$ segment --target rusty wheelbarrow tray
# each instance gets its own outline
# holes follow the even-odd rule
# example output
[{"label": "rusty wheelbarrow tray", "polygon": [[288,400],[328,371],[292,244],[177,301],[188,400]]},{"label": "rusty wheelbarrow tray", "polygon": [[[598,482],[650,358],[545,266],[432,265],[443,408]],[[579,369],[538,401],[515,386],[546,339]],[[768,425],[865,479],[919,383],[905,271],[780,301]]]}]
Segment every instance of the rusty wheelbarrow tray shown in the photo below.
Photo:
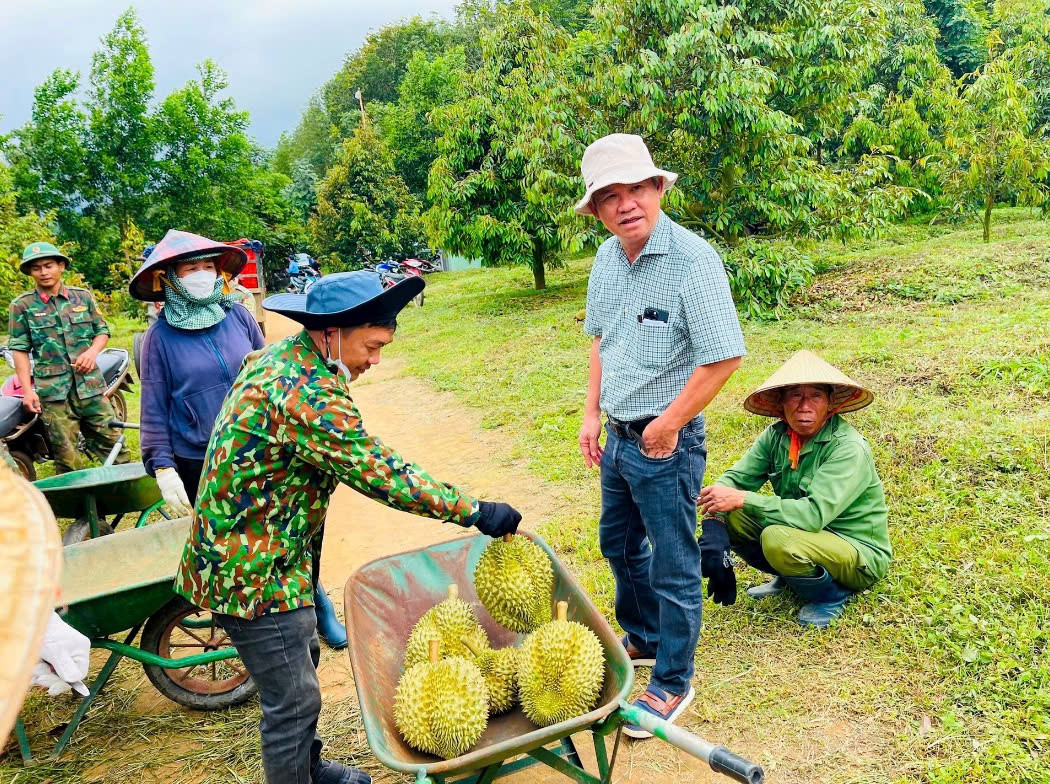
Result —
[{"label": "rusty wheelbarrow tray", "polygon": [[[406,641],[413,624],[425,611],[445,598],[448,584],[457,583],[463,600],[471,604],[495,648],[519,644],[521,636],[498,625],[482,607],[473,585],[472,574],[489,537],[470,537],[375,560],[357,570],[346,583],[344,596],[350,656],[368,742],[375,756],[390,769],[416,775],[418,782],[488,784],[495,779],[540,762],[583,784],[603,784],[610,781],[624,723],[637,723],[664,740],[709,763],[713,770],[750,784],[763,782],[763,768],[673,725],[654,718],[626,702],[633,682],[633,667],[616,634],[582,588],[541,537],[524,533],[548,554],[555,570],[554,598],[569,600],[569,619],[583,623],[596,633],[605,652],[606,676],[596,709],[585,715],[547,727],[537,727],[519,709],[492,719],[478,743],[467,753],[447,761],[418,751],[405,744],[393,721],[392,708]],[[599,775],[586,772],[570,736],[583,731],[592,732]],[[605,735],[616,734],[611,758],[606,749]]]}]

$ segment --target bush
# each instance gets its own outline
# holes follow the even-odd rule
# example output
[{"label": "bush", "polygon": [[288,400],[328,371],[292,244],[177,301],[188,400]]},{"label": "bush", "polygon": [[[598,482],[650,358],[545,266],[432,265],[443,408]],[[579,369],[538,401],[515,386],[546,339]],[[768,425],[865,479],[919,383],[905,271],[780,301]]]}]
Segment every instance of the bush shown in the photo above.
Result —
[{"label": "bush", "polygon": [[814,275],[813,259],[788,242],[748,239],[723,255],[734,300],[750,319],[773,320],[783,318],[792,297],[808,287]]}]

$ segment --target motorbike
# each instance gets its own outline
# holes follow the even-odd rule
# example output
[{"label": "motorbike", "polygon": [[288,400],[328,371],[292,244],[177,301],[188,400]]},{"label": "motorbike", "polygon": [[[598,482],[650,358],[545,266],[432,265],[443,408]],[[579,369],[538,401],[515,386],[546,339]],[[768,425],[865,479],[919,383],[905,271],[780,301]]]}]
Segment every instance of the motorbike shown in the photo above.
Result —
[{"label": "motorbike", "polygon": [[421,273],[425,274],[433,272],[441,271],[441,267],[432,262],[421,259],[413,258],[408,258],[401,261],[402,268],[409,268],[417,270]]},{"label": "motorbike", "polygon": [[309,291],[319,278],[311,273],[299,273],[301,274],[291,276],[289,280],[289,285],[287,291],[291,293],[304,294]]},{"label": "motorbike", "polygon": [[[0,438],[7,446],[25,478],[33,482],[36,478],[35,463],[53,459],[51,448],[40,415],[28,411],[22,405],[23,391],[16,375],[11,375],[0,387]],[[128,412],[126,393],[130,393],[134,381],[130,373],[131,359],[128,350],[117,348],[105,348],[99,354],[96,361],[107,384],[103,394],[111,401],[117,421],[127,421]],[[13,356],[8,346],[0,346],[0,355],[13,367]],[[77,447],[84,451],[83,435]]]}]

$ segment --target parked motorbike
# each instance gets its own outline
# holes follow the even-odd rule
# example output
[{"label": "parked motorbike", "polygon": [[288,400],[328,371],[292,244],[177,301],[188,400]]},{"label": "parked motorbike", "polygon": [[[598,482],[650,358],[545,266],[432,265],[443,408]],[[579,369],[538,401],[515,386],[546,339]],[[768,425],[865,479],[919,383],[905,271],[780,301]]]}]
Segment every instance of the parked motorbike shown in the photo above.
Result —
[{"label": "parked motorbike", "polygon": [[304,294],[309,291],[319,278],[310,273],[291,276],[289,280],[289,285],[287,290],[289,293]]},{"label": "parked motorbike", "polygon": [[433,262],[415,258],[408,258],[401,261],[402,267],[414,269],[424,274],[441,271],[441,267]]},{"label": "parked motorbike", "polygon": [[[35,463],[53,459],[51,447],[39,415],[28,411],[22,405],[23,391],[16,375],[11,375],[0,387],[0,440],[4,441],[24,476],[32,482],[36,477]],[[130,356],[128,350],[116,348],[105,348],[99,354],[96,361],[106,383],[105,396],[111,401],[116,420],[127,421],[128,407],[125,393],[130,393],[134,381],[130,373]],[[0,346],[0,355],[13,367],[13,356],[8,346]],[[81,435],[78,447],[83,451],[85,446]]]}]

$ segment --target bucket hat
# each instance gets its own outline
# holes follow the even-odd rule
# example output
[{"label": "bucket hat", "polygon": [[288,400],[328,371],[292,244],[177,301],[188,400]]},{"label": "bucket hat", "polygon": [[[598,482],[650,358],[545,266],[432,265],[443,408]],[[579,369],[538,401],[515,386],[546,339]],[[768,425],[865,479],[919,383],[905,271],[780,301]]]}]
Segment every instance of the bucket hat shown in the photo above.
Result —
[{"label": "bucket hat", "polygon": [[129,285],[130,294],[136,299],[144,301],[163,301],[166,296],[165,287],[161,277],[169,265],[176,262],[207,258],[214,259],[218,270],[228,279],[237,276],[247,262],[247,255],[241,248],[209,239],[199,235],[172,229],[168,231],[160,242],[154,247],[131,279]]},{"label": "bucket hat", "polygon": [[744,400],[743,407],[749,412],[763,416],[781,418],[783,414],[779,391],[785,387],[801,385],[829,385],[832,389],[829,411],[840,414],[860,410],[874,401],[873,393],[850,378],[813,352],[801,349],[793,355],[757,389]]},{"label": "bucket hat", "polygon": [[616,133],[600,138],[588,146],[584,153],[581,164],[581,171],[587,191],[574,207],[576,213],[583,215],[590,214],[589,206],[594,193],[598,190],[612,184],[631,184],[641,182],[653,177],[662,177],[666,191],[673,186],[678,177],[676,173],[657,168],[643,139],[639,135]]},{"label": "bucket hat", "polygon": [[373,272],[359,270],[328,275],[317,281],[306,294],[279,294],[268,297],[262,303],[264,309],[278,313],[302,324],[307,329],[315,330],[330,327],[352,327],[393,318],[417,295],[423,290],[425,283],[421,277],[408,277],[388,289],[384,289],[379,275]]},{"label": "bucket hat", "polygon": [[54,245],[48,242],[39,241],[32,243],[25,248],[22,257],[19,268],[22,274],[28,275],[31,263],[37,260],[45,258],[56,258],[64,261],[68,270],[71,264],[71,260]]}]

